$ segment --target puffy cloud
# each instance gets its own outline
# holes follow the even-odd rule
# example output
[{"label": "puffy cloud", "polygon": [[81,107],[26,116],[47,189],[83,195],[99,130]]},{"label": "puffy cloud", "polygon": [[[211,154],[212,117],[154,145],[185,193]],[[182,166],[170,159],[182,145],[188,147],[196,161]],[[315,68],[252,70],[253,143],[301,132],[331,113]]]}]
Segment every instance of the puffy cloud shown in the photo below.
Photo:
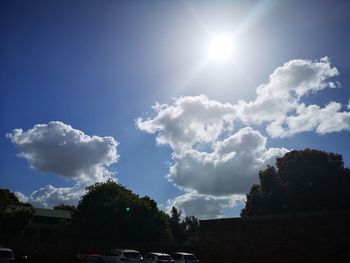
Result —
[{"label": "puffy cloud", "polygon": [[73,128],[69,125],[56,121],[45,124],[37,124],[31,129],[24,131],[21,129],[16,129],[7,135],[16,146],[19,152],[19,156],[28,160],[31,167],[44,172],[51,172],[76,182],[73,187],[56,187],[48,185],[32,192],[28,197],[19,192],[15,192],[20,201],[32,203],[35,207],[52,207],[59,204],[77,205],[80,198],[85,192],[85,185],[100,181],[105,181],[112,178],[112,174],[107,168],[112,164],[118,161],[117,147],[118,143],[113,137],[108,137],[90,136],[79,130]]},{"label": "puffy cloud", "polygon": [[235,195],[220,197],[213,196],[207,195],[201,195],[191,192],[177,197],[173,200],[170,200],[169,199],[167,209],[169,213],[171,211],[171,207],[175,207],[179,210],[182,211],[184,216],[189,215],[193,215],[201,219],[219,218],[224,216],[225,209],[234,208],[240,203],[242,203],[246,200],[244,195]]},{"label": "puffy cloud", "polygon": [[[234,121],[240,120],[244,125],[254,125],[266,123],[266,130],[271,137],[283,137],[306,131],[315,131],[319,133],[348,130],[348,112],[335,111],[330,106],[317,110],[318,105],[311,105],[307,107],[302,103],[302,98],[310,93],[315,93],[323,89],[340,87],[339,83],[328,80],[340,74],[336,68],[332,66],[329,57],[325,57],[317,61],[298,59],[292,60],[277,68],[269,77],[267,83],[261,85],[256,89],[257,96],[255,100],[249,102],[240,101],[236,104],[222,103],[210,100],[204,96],[175,98],[173,106],[156,104],[154,108],[158,114],[152,119],[137,119],[137,128],[152,133],[157,133],[157,143],[162,144],[169,144],[177,154],[190,149],[196,144],[211,143],[218,139],[222,135],[224,128],[228,130],[233,129]],[[337,121],[345,121],[344,125],[332,127],[332,116],[328,114],[330,110],[337,115]],[[319,117],[315,119],[316,110]]]},{"label": "puffy cloud", "polygon": [[243,194],[247,192],[253,183],[256,183],[258,179],[258,171],[265,168],[268,164],[273,165],[276,158],[284,155],[289,150],[282,148],[272,148],[268,149],[266,146],[266,138],[262,136],[259,132],[248,127],[240,130],[226,139],[215,142],[212,146],[212,152],[200,152],[194,149],[188,151],[182,155],[174,155],[173,159],[175,163],[170,169],[169,178],[178,186],[187,191],[196,191],[201,194],[205,194],[219,196],[233,194]]},{"label": "puffy cloud", "polygon": [[321,134],[333,132],[344,131],[350,130],[350,112],[341,111],[342,105],[335,102],[331,102],[323,108],[317,105],[312,105],[306,106],[302,101],[302,97],[312,92],[317,92],[326,88],[335,88],[340,86],[340,83],[329,81],[329,78],[339,75],[338,69],[332,67],[329,59],[326,57],[317,61],[303,60],[299,59],[290,61],[279,67],[271,74],[267,83],[262,85],[257,88],[257,96],[256,100],[249,102],[240,101],[235,107],[237,110],[239,118],[246,124],[259,124],[267,121],[266,130],[271,137],[284,137],[307,131],[314,131]]},{"label": "puffy cloud", "polygon": [[[168,204],[183,209],[187,215],[195,215],[201,218],[213,218],[222,216],[225,209],[235,206],[236,197],[247,192],[253,183],[257,182],[259,170],[265,168],[268,164],[273,165],[277,157],[284,155],[289,150],[282,148],[266,148],[266,137],[262,136],[260,132],[248,127],[241,129],[234,134],[233,129],[233,123],[237,117],[235,107],[229,104],[221,104],[215,101],[211,101],[205,96],[197,97],[182,97],[174,101],[174,105],[155,106],[156,116],[152,119],[138,119],[136,124],[139,129],[155,134],[159,144],[169,144],[173,151],[172,156],[173,163],[170,167],[168,177],[176,186],[184,190],[185,194],[174,199]],[[193,108],[198,109],[193,112]]]},{"label": "puffy cloud", "polygon": [[85,193],[85,188],[78,185],[73,186],[75,187],[63,187],[57,188],[51,185],[48,185],[44,187],[34,191],[27,197],[20,192],[16,192],[17,197],[22,201],[31,203],[35,207],[51,208],[62,203],[68,205],[77,205],[79,201],[81,196]]},{"label": "puffy cloud", "polygon": [[233,121],[236,117],[236,113],[234,107],[228,103],[223,104],[213,100],[209,100],[205,95],[191,97],[182,97],[175,99],[173,105],[161,105],[157,104],[153,107],[157,114],[155,118],[143,120],[139,117],[136,121],[136,126],[140,129],[150,133],[157,133],[157,144],[169,144],[175,152],[179,154],[191,148],[198,143],[209,143],[215,141],[224,129],[228,129],[232,127]]},{"label": "puffy cloud", "polygon": [[332,102],[322,108],[316,105],[311,105],[307,107],[302,103],[298,108],[295,116],[290,116],[286,117],[281,120],[273,122],[267,126],[267,130],[269,134],[273,137],[284,137],[291,136],[297,133],[315,130],[318,133],[322,134],[334,132],[345,131],[350,131],[350,112],[339,112],[342,106],[340,103]]},{"label": "puffy cloud", "polygon": [[158,143],[171,145],[173,152],[172,158],[175,163],[170,167],[169,178],[179,187],[187,191],[196,191],[201,194],[207,194],[219,196],[224,195],[246,193],[252,184],[257,181],[258,170],[265,168],[267,164],[274,164],[275,159],[285,154],[289,150],[283,149],[266,148],[266,138],[249,127],[243,129],[232,135],[233,124],[236,114],[233,106],[212,101],[203,95],[198,97],[182,97],[175,101],[173,106],[165,105],[161,106],[156,105],[155,109],[157,114],[154,119],[143,120],[139,118],[136,123],[139,129],[152,133],[156,133]]},{"label": "puffy cloud", "polygon": [[258,124],[264,122],[273,122],[284,118],[289,113],[298,108],[301,98],[311,92],[316,92],[326,88],[334,88],[340,85],[327,80],[330,78],[338,75],[339,73],[335,67],[331,67],[330,61],[326,56],[319,61],[301,60],[303,59],[292,60],[279,67],[270,75],[267,83],[259,86],[256,91],[258,97],[253,101],[249,102],[241,101],[236,106],[240,119],[247,124]]},{"label": "puffy cloud", "polygon": [[[350,130],[350,123],[349,112],[342,112],[340,103],[332,102],[322,108],[317,105],[305,105],[302,100],[310,93],[315,93],[327,88],[335,88],[340,87],[340,83],[329,80],[339,74],[338,70],[332,66],[328,58],[324,57],[317,61],[298,59],[290,61],[279,67],[269,76],[268,81],[257,88],[255,100],[249,102],[241,101],[235,104],[223,103],[211,100],[204,96],[174,98],[173,105],[161,105],[157,104],[153,107],[156,112],[156,117],[146,119],[138,118],[136,124],[139,129],[156,135],[157,144],[169,144],[173,151],[172,155],[173,163],[170,167],[168,178],[187,193],[172,201],[186,207],[187,211],[192,211],[204,216],[205,212],[201,213],[196,211],[195,202],[204,198],[209,203],[217,203],[220,208],[226,197],[232,195],[246,193],[252,184],[257,181],[258,171],[269,165],[274,165],[276,158],[284,155],[288,150],[284,148],[267,148],[267,139],[258,131],[248,126],[238,131],[234,130],[234,125],[259,125],[266,128],[267,133],[272,137],[284,137],[307,131],[314,131],[321,134],[338,131]],[[193,192],[197,193],[197,197],[193,197]],[[210,209],[207,213],[213,215]],[[215,211],[220,215],[219,209]]]},{"label": "puffy cloud", "polygon": [[15,192],[16,197],[18,198],[20,202],[27,203],[29,202],[29,198],[25,196],[25,195],[20,192]]},{"label": "puffy cloud", "polygon": [[21,129],[16,129],[11,133],[7,135],[16,146],[19,152],[19,156],[29,161],[31,167],[46,172],[52,172],[68,179],[72,179],[82,185],[84,185],[98,181],[104,181],[109,178],[111,178],[111,174],[106,167],[117,162],[118,158],[117,149],[118,142],[112,137],[108,137],[90,136],[79,130],[73,128],[69,125],[56,121],[45,124],[37,124],[31,129],[24,131]]}]

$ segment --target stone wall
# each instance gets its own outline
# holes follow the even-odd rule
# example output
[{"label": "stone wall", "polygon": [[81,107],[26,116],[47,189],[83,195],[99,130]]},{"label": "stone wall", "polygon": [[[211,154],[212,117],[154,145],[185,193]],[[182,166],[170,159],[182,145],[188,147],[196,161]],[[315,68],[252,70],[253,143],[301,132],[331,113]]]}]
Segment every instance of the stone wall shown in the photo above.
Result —
[{"label": "stone wall", "polygon": [[247,219],[234,218],[230,219],[204,220],[200,222],[200,257],[201,263],[226,262],[232,263],[235,262],[257,262],[262,263],[267,262],[271,263],[302,262],[350,262],[350,211],[333,211],[331,212],[317,212],[298,214],[254,217]]}]

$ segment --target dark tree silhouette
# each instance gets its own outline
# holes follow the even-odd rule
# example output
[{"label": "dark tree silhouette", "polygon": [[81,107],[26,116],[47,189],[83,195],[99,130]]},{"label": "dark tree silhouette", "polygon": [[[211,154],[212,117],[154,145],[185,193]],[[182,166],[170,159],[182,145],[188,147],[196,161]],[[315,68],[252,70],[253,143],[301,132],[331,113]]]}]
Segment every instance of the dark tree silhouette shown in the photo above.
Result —
[{"label": "dark tree silhouette", "polygon": [[186,217],[182,219],[181,215],[181,211],[178,210],[174,207],[172,207],[170,220],[170,224],[172,233],[174,240],[178,243],[194,243],[198,242],[199,234],[199,221],[196,217],[192,216],[186,216]]},{"label": "dark tree silhouette", "polygon": [[4,211],[8,205],[20,205],[22,204],[14,193],[11,192],[7,189],[0,189],[0,212],[4,212]]},{"label": "dark tree silhouette", "polygon": [[[33,207],[29,204],[20,202],[16,195],[7,189],[0,189],[0,235],[13,235],[21,233],[24,230],[33,214]],[[11,205],[19,206],[17,207],[11,207]]]},{"label": "dark tree silhouette", "polygon": [[181,223],[181,211],[179,211],[174,207],[172,207],[170,221],[171,230],[174,240],[179,243],[184,241],[185,239],[184,231],[183,226]]},{"label": "dark tree silhouette", "polygon": [[186,242],[189,243],[195,244],[196,243],[199,241],[199,219],[193,216],[186,216],[182,222],[184,231],[185,232]]},{"label": "dark tree silhouette", "polygon": [[288,153],[283,157],[276,160],[276,167],[269,167],[265,170],[259,173],[260,184],[252,186],[251,191],[247,194],[246,207],[241,211],[241,216],[248,216],[272,214],[304,212],[312,211],[329,210],[350,209],[350,169],[344,167],[344,163],[341,155],[317,150],[307,149],[300,151],[292,151]]},{"label": "dark tree silhouette", "polygon": [[135,242],[144,241],[162,241],[170,238],[169,223],[169,216],[164,212],[159,210],[155,201],[148,197],[141,198],[124,187],[110,180],[104,183],[97,183],[86,188],[87,192],[82,198],[78,205],[73,227],[77,229],[80,236],[90,238],[117,241],[131,241]]}]

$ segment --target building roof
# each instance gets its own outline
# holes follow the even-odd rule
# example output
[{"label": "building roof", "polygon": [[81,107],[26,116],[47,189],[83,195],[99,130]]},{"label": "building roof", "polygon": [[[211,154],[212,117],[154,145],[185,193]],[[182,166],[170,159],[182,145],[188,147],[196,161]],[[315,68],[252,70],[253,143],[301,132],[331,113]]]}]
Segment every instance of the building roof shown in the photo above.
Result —
[{"label": "building roof", "polygon": [[71,212],[66,210],[51,209],[35,208],[34,207],[35,216],[47,217],[58,218],[67,219],[71,219]]},{"label": "building roof", "polygon": [[[66,210],[51,209],[37,208],[33,208],[34,212],[34,216],[45,217],[55,218],[66,219],[72,219],[71,212]],[[15,205],[9,205],[7,208],[8,211],[20,211],[33,209],[31,207]]]}]

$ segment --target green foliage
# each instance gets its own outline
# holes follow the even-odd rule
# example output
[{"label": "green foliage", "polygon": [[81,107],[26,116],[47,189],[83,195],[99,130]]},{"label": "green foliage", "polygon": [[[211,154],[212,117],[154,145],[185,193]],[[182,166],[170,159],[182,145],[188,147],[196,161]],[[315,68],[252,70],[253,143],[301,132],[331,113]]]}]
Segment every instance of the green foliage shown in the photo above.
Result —
[{"label": "green foliage", "polygon": [[82,198],[78,206],[74,224],[81,236],[96,239],[139,242],[142,241],[160,241],[170,239],[169,224],[169,219],[168,215],[158,209],[156,202],[148,197],[141,198],[124,187],[111,180],[103,183],[97,183],[86,188],[87,192]]},{"label": "green foliage", "polygon": [[273,167],[269,167],[265,170],[259,173],[260,185],[253,185],[250,191],[247,195],[246,206],[241,212],[241,216],[248,216],[272,214],[302,212],[326,210],[350,209],[350,191],[348,190],[350,183],[350,170],[344,167],[344,163],[341,155],[315,150],[308,149],[301,151],[293,151],[288,153],[283,157],[277,159],[276,164],[277,169]]}]

